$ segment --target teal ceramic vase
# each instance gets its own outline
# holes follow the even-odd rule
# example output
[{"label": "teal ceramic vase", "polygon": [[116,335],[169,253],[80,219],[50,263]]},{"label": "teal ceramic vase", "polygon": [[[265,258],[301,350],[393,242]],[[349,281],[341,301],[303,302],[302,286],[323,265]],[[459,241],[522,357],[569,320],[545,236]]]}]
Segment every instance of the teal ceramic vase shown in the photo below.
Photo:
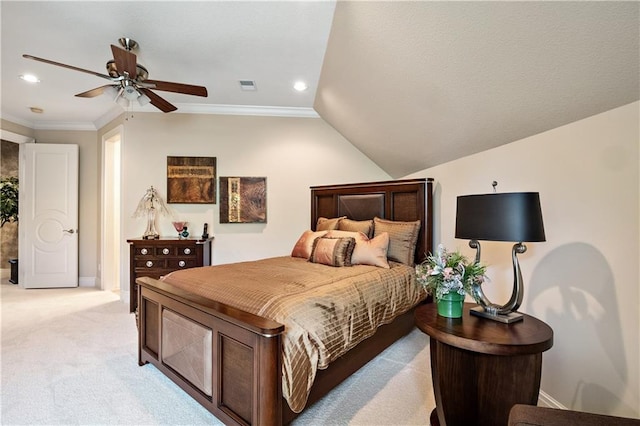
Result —
[{"label": "teal ceramic vase", "polygon": [[437,303],[438,314],[441,316],[451,318],[462,318],[463,307],[465,296],[457,293],[453,292],[444,295]]}]

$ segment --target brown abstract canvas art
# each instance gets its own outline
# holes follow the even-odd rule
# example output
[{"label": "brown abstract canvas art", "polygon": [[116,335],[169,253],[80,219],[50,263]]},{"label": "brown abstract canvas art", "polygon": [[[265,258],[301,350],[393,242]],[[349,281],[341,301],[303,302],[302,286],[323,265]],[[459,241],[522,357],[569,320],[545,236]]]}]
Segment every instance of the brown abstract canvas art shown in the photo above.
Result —
[{"label": "brown abstract canvas art", "polygon": [[220,223],[266,223],[266,178],[262,177],[220,177]]},{"label": "brown abstract canvas art", "polygon": [[216,157],[185,157],[167,156],[167,202],[172,203],[195,204],[216,204]]}]

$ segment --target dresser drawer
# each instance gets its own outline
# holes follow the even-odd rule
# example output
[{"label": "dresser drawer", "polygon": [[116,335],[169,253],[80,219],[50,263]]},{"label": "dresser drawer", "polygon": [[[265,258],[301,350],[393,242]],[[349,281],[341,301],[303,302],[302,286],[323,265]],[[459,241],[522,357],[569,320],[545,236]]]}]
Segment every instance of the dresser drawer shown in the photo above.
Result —
[{"label": "dresser drawer", "polygon": [[161,259],[153,257],[146,258],[142,257],[140,258],[135,258],[133,261],[134,268],[137,270],[140,269],[156,269],[160,268],[163,269],[167,268],[167,263],[168,259]]},{"label": "dresser drawer", "polygon": [[202,266],[195,257],[181,257],[183,258],[168,259],[168,268],[173,269],[180,269],[191,268],[199,266]]},{"label": "dresser drawer", "polygon": [[153,257],[155,254],[155,248],[152,246],[134,246],[133,248],[134,252],[134,256],[139,257]]},{"label": "dresser drawer", "polygon": [[194,245],[184,246],[172,246],[168,245],[155,247],[155,257],[183,257],[185,256],[196,257],[197,253],[197,248],[195,244]]}]

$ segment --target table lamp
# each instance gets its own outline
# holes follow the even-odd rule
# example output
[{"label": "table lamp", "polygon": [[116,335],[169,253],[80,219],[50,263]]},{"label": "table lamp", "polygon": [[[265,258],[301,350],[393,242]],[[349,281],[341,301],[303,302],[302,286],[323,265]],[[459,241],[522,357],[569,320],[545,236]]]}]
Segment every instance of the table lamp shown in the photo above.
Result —
[{"label": "table lamp", "polygon": [[[494,193],[489,194],[469,195],[457,197],[456,229],[455,238],[470,239],[469,246],[477,250],[475,260],[480,261],[481,249],[479,240],[492,241],[503,241],[514,242],[512,250],[512,257],[514,276],[514,283],[511,298],[506,304],[501,306],[491,303],[484,294],[480,285],[474,286],[474,292],[473,296],[480,306],[471,309],[470,314],[505,323],[517,322],[523,318],[522,314],[516,312],[523,300],[523,282],[517,254],[522,254],[526,252],[526,247],[522,242],[539,242],[546,241],[538,192]],[[497,183],[493,181],[494,191]]]},{"label": "table lamp", "polygon": [[170,215],[169,211],[164,201],[153,186],[146,190],[145,195],[141,198],[135,211],[132,217],[147,217],[147,227],[141,239],[158,239],[159,235],[155,226],[156,214],[166,215]]}]

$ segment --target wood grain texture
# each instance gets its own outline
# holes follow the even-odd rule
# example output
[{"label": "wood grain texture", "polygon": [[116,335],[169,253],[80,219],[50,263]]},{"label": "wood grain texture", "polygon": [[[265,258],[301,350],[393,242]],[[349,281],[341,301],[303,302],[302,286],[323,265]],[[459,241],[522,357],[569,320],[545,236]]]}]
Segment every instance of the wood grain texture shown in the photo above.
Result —
[{"label": "wood grain texture", "polygon": [[515,403],[537,404],[541,376],[542,352],[548,350],[553,345],[553,332],[547,324],[526,314],[523,321],[509,325],[469,315],[469,309],[476,305],[465,303],[462,319],[445,318],[437,315],[437,304],[421,305],[416,311],[416,325],[430,337],[431,368],[436,405],[437,425],[475,425],[490,426],[507,424],[510,409]]},{"label": "wood grain texture", "polygon": [[476,306],[475,304],[465,303],[462,319],[453,319],[437,316],[437,304],[424,305],[416,313],[417,326],[428,335],[443,343],[471,351],[495,355],[511,355],[528,354],[542,352],[551,348],[553,344],[553,331],[547,324],[535,318],[525,314],[522,321],[510,324],[505,324],[470,315],[469,309]]},{"label": "wood grain texture", "polygon": [[140,277],[149,277],[157,279],[175,270],[210,265],[211,253],[211,243],[213,237],[202,239],[195,238],[179,239],[175,237],[164,237],[157,239],[128,239],[127,242],[130,246],[130,312],[134,312],[137,307],[137,288],[136,279]]},{"label": "wood grain texture", "polygon": [[[433,252],[433,220],[432,216],[433,204],[432,196],[433,188],[433,180],[422,178],[369,183],[317,186],[311,187],[311,229],[315,230],[318,217],[332,218],[347,215],[350,219],[349,212],[341,210],[340,197],[357,194],[362,195],[381,194],[383,198],[383,211],[374,214],[383,219],[399,221],[411,221],[420,220],[422,225],[419,232],[415,256],[415,263],[421,262],[427,254]],[[373,219],[373,215],[369,217],[357,216],[353,220]]]}]

